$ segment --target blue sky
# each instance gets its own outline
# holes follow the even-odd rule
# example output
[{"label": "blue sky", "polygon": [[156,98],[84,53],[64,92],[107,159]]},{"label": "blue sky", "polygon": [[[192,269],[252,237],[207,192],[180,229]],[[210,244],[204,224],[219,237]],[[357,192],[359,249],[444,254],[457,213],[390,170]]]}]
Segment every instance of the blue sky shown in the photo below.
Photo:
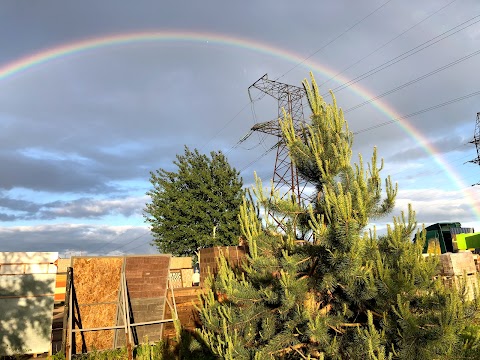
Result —
[{"label": "blue sky", "polygon": [[[149,172],[161,168],[172,169],[172,162],[185,145],[205,153],[222,149],[227,154],[231,164],[241,171],[245,184],[250,185],[255,170],[267,185],[273,172],[274,152],[247,166],[275,143],[273,138],[254,135],[237,147],[238,142],[255,123],[275,119],[277,111],[275,102],[267,97],[250,105],[247,88],[266,72],[273,79],[299,86],[309,72],[308,61],[304,64],[245,48],[211,42],[160,41],[100,48],[60,58],[33,67],[0,81],[0,167],[0,247],[6,251],[35,251],[84,252],[104,254],[154,252],[149,243],[150,236],[142,215],[147,196]],[[264,43],[329,68],[349,79],[354,79],[450,30],[451,35],[359,82],[360,86],[377,96],[480,50],[480,2],[473,0],[426,0],[415,2],[373,0],[324,2],[248,1],[232,3],[217,1],[167,3],[155,1],[84,1],[75,3],[48,0],[40,2],[5,2],[0,5],[0,68],[33,54],[81,40],[142,31],[166,31],[210,33]],[[395,215],[412,203],[420,223],[460,221],[464,226],[480,227],[479,187],[470,186],[480,181],[480,166],[465,162],[476,157],[475,147],[468,143],[473,137],[480,96],[473,96],[406,119],[428,143],[437,147],[444,167],[398,124],[385,125],[368,131],[364,130],[392,119],[372,103],[350,112],[346,116],[352,131],[360,131],[354,142],[354,154],[360,152],[368,160],[374,145],[385,160],[385,175],[390,174],[400,184]],[[380,99],[398,114],[408,115],[480,90],[477,55],[428,77]],[[350,87],[336,93],[338,104],[346,110],[365,101]],[[329,81],[321,90],[342,86],[342,82]],[[383,230],[390,217],[372,222]],[[315,75],[320,84],[328,80],[325,74],[317,71]],[[465,28],[453,34],[455,27],[463,23]]]}]

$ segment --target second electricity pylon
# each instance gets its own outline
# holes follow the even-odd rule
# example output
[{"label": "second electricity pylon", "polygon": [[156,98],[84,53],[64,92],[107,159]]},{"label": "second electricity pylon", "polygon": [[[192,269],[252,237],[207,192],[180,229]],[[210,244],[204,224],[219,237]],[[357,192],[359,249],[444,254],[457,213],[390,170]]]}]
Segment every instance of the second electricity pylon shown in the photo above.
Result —
[{"label": "second electricity pylon", "polygon": [[[476,163],[474,164],[480,165],[480,112],[478,112],[477,115],[475,130],[474,135],[474,139],[469,143],[475,144],[477,153],[477,157],[469,162]],[[480,185],[480,181],[478,183],[473,185]]]},{"label": "second electricity pylon", "polygon": [[[276,136],[278,140],[276,145],[277,149],[276,157],[273,175],[273,191],[278,191],[280,196],[284,197],[288,194],[293,194],[298,204],[301,204],[303,191],[305,187],[305,182],[299,181],[298,171],[290,159],[288,149],[284,140],[278,119],[283,118],[283,108],[292,118],[294,127],[300,134],[302,125],[305,122],[304,117],[302,100],[306,93],[304,88],[268,79],[268,75],[266,74],[248,88],[250,98],[252,101],[251,89],[256,88],[265,94],[275,98],[278,102],[278,118],[274,120],[256,124],[251,128],[251,132],[255,131]],[[274,214],[270,214],[278,225],[282,227],[281,219],[277,219]]]}]

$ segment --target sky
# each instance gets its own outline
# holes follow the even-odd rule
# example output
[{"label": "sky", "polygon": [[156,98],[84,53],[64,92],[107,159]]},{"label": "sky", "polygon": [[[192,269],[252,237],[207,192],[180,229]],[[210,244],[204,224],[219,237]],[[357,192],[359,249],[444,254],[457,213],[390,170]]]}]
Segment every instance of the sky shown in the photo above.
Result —
[{"label": "sky", "polygon": [[[246,186],[252,183],[254,170],[267,185],[274,171],[275,151],[268,151],[275,143],[275,137],[256,133],[239,143],[254,124],[276,119],[278,109],[275,99],[253,92],[252,102],[246,89],[266,73],[271,80],[298,86],[312,71],[327,101],[331,88],[355,136],[353,152],[368,160],[375,145],[384,161],[383,176],[390,175],[399,188],[395,210],[385,218],[371,220],[380,232],[411,203],[420,226],[440,222],[459,222],[480,232],[480,185],[480,166],[467,162],[478,155],[472,143],[480,104],[480,3],[476,0],[444,0],[280,1],[276,0],[227,2],[218,0],[188,1],[127,1],[119,0],[70,2],[47,0],[39,2],[3,1],[0,6],[0,251],[57,251],[63,256],[86,254],[106,255],[156,252],[142,213],[148,198],[150,172],[160,168],[174,170],[175,155],[183,152],[184,146],[206,153],[222,150],[241,175]],[[305,101],[305,118],[310,115]]]}]

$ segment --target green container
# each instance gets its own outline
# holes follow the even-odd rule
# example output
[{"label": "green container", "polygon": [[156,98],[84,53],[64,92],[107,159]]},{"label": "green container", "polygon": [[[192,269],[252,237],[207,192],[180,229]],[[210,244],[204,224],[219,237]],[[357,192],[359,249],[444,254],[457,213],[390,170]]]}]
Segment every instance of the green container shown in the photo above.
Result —
[{"label": "green container", "polygon": [[[423,249],[423,253],[427,253],[428,245],[430,241],[438,241],[442,254],[448,252],[453,252],[452,237],[450,231],[451,228],[459,228],[462,226],[458,221],[453,223],[437,223],[429,226],[425,228],[426,232],[426,240]],[[416,241],[416,236],[413,240]]]}]

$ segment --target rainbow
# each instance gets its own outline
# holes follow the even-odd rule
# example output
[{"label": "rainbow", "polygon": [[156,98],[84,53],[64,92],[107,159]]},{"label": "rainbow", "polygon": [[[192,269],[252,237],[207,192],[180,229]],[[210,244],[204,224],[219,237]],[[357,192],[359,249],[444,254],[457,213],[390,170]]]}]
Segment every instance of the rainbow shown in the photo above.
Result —
[{"label": "rainbow", "polygon": [[[120,45],[157,42],[176,42],[205,43],[231,46],[261,53],[280,58],[297,65],[301,64],[305,67],[321,74],[329,78],[335,77],[335,81],[342,84],[350,80],[342,76],[336,76],[336,72],[317,62],[310,59],[306,60],[302,55],[263,43],[255,40],[214,33],[179,31],[149,31],[147,32],[140,32],[110,35],[82,40],[50,48],[19,59],[0,67],[0,80],[6,79],[36,66],[47,63],[56,59],[96,49]],[[397,112],[386,103],[378,100],[370,103],[390,119],[394,119],[401,128],[421,146],[428,155],[433,157],[435,161],[445,172],[448,177],[458,188],[462,193],[480,221],[480,205],[475,202],[475,196],[468,194],[468,188],[458,176],[453,168],[439,155],[439,151],[416,129]],[[370,92],[356,83],[349,87],[354,93],[367,100],[375,96]]]}]

